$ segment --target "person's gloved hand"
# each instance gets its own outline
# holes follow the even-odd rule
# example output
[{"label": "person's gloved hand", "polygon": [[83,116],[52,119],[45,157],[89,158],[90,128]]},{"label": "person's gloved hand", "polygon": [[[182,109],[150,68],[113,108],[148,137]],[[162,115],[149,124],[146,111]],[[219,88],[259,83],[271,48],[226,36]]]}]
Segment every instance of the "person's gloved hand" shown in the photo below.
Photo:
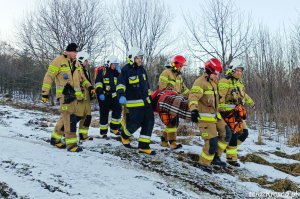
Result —
[{"label": "person's gloved hand", "polygon": [[96,92],[93,86],[90,86],[88,89],[91,97],[95,97],[96,96]]},{"label": "person's gloved hand", "polygon": [[198,118],[200,117],[199,112],[199,111],[195,109],[196,110],[191,111],[191,118],[192,122],[198,123]]},{"label": "person's gloved hand", "polygon": [[119,103],[122,105],[125,105],[126,103],[126,98],[123,96],[122,95],[119,99]]},{"label": "person's gloved hand", "polygon": [[43,103],[47,103],[49,100],[49,96],[47,95],[42,95],[41,100]]},{"label": "person's gloved hand", "polygon": [[105,100],[105,95],[104,94],[100,94],[99,97],[100,100],[103,101]]}]

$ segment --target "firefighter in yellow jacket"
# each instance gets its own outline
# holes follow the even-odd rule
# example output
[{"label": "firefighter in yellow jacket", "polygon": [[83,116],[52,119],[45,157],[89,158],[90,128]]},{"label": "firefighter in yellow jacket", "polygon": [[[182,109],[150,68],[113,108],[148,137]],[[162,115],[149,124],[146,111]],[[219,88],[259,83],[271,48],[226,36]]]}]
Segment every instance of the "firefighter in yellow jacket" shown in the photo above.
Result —
[{"label": "firefighter in yellow jacket", "polygon": [[[82,74],[82,70],[80,65],[78,61],[76,61],[76,55],[79,49],[75,43],[70,43],[67,47],[64,53],[53,60],[50,64],[44,78],[42,88],[42,100],[45,104],[49,98],[49,92],[54,81],[56,85],[56,98],[60,101],[60,106],[61,118],[57,123],[54,130],[51,135],[50,144],[55,146],[59,148],[67,148],[68,151],[74,152],[78,152],[82,151],[82,148],[78,146],[77,142],[76,131],[76,126],[77,120],[75,115],[77,102],[76,99],[79,101],[83,99],[83,96],[80,87],[81,81],[86,88],[90,87],[90,84]],[[63,136],[65,136],[65,144],[62,140]],[[63,124],[63,129],[62,126],[62,122]]]},{"label": "firefighter in yellow jacket", "polygon": [[217,109],[219,101],[218,89],[217,84],[218,79],[218,75],[222,70],[222,65],[220,61],[216,58],[212,58],[205,63],[205,73],[197,79],[195,81],[191,89],[189,96],[189,108],[192,113],[191,117],[193,122],[197,123],[200,129],[201,136],[204,140],[204,144],[202,152],[199,159],[199,164],[207,171],[211,172],[210,164],[215,164],[221,166],[226,166],[226,163],[221,161],[217,153],[219,147],[226,147],[231,137],[231,133],[230,129],[226,124],[219,113]]},{"label": "firefighter in yellow jacket", "polygon": [[[184,57],[180,55],[176,55],[171,62],[171,66],[164,70],[160,75],[158,85],[159,85],[159,89],[163,91],[167,90],[170,91],[176,91],[178,94],[183,95],[187,95],[189,91],[189,90],[185,85],[181,74],[181,70],[187,60]],[[166,126],[166,127],[162,133],[161,142],[161,146],[165,147],[169,147],[172,149],[177,149],[182,147],[182,145],[176,143],[177,131],[177,129],[179,121],[179,117],[177,116],[173,116],[167,113],[161,112],[160,117],[163,122]]]},{"label": "firefighter in yellow jacket", "polygon": [[[85,141],[89,140],[93,140],[93,137],[88,136],[88,132],[92,117],[91,114],[91,100],[95,95],[95,93],[93,89],[88,89],[84,87],[83,82],[81,84],[81,88],[83,95],[84,100],[78,101],[77,105],[76,114],[76,115],[80,121],[79,123],[79,127],[78,131],[79,135],[79,139]],[[82,71],[85,77],[89,82],[91,84],[92,84],[91,77],[91,75],[89,71],[89,56],[87,52],[82,51],[77,54],[77,59],[82,67]],[[91,88],[93,87],[88,87]]]},{"label": "firefighter in yellow jacket", "polygon": [[[239,61],[235,61],[229,68],[226,72],[225,77],[221,79],[218,85],[220,95],[220,99],[219,110],[223,118],[226,114],[232,110],[238,105],[240,104],[248,106],[253,109],[254,103],[252,99],[247,94],[245,91],[245,87],[241,79],[243,73],[244,67]],[[237,146],[241,144],[248,136],[248,130],[245,121],[243,121],[242,130],[233,134],[229,144],[226,149],[227,162],[234,166],[238,167],[241,165],[237,162],[238,154],[237,150]]]}]

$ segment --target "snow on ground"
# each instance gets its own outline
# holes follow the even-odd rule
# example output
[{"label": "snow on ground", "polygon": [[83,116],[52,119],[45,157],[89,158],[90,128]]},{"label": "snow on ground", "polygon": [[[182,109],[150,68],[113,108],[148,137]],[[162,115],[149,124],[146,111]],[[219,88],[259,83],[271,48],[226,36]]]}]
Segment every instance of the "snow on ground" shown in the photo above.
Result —
[{"label": "snow on ground", "polygon": [[[20,195],[32,198],[131,198],[139,197],[146,198],[213,198],[214,196],[207,194],[200,194],[195,192],[187,186],[168,181],[169,179],[157,173],[142,169],[134,164],[123,160],[119,157],[105,153],[101,154],[90,150],[85,150],[81,153],[69,153],[64,150],[59,150],[51,146],[45,140],[49,139],[53,127],[40,128],[33,125],[36,120],[44,118],[50,118],[54,121],[58,120],[58,116],[43,112],[18,109],[7,106],[0,106],[0,150],[2,151],[0,157],[0,181],[5,182]],[[270,153],[278,150],[290,154],[300,152],[299,147],[290,147],[272,140],[263,140],[267,145],[256,145],[258,131],[250,130],[249,137],[239,148],[239,155],[244,156],[248,154],[255,153],[269,162],[274,163],[300,163],[298,161],[280,157]],[[287,178],[300,185],[300,176],[296,177],[277,170],[270,166],[262,165],[249,162],[241,163],[241,168],[237,170],[249,177],[255,177],[266,175],[270,181]],[[238,187],[247,191],[259,192],[271,190],[261,187],[257,184],[252,182],[242,182],[238,176],[220,173],[218,174],[213,174],[212,178],[226,184]],[[120,147],[121,143],[114,140],[93,139],[95,140],[83,143],[83,147],[98,148],[108,145],[115,147]],[[183,145],[182,151],[186,153],[200,154],[203,142],[199,137],[195,137],[191,139],[199,145]],[[152,148],[157,149],[161,149],[158,143],[160,139],[157,135],[153,134],[152,138],[155,143]],[[99,136],[99,128],[90,128],[90,135]],[[161,128],[157,119],[154,130],[160,130]],[[178,195],[174,194],[174,190],[179,190],[184,194]],[[202,175],[203,171],[198,169],[196,173]],[[137,138],[139,133],[133,134]],[[225,162],[225,156],[221,157]],[[93,113],[95,116],[99,113]]]},{"label": "snow on ground", "polygon": [[[107,154],[94,153],[90,151],[84,151],[81,153],[69,153],[64,150],[59,150],[40,140],[40,138],[49,138],[52,128],[49,128],[45,131],[37,129],[33,129],[32,126],[25,126],[30,119],[34,119],[38,117],[47,117],[51,116],[50,114],[19,109],[15,109],[5,106],[0,106],[2,112],[9,111],[8,115],[1,119],[0,132],[0,151],[2,151],[0,157],[0,181],[4,181],[20,195],[32,198],[115,198],[176,198],[166,191],[159,189],[162,186],[168,186],[168,182],[163,178],[157,174],[134,168],[134,166],[126,165],[117,157]],[[201,198],[191,191],[180,190],[192,198]],[[83,143],[89,145],[101,145],[101,140],[97,139],[92,142]],[[92,127],[91,134],[98,135],[98,129]],[[121,144],[115,141],[116,145]],[[59,117],[55,116],[54,119]]]},{"label": "snow on ground", "polygon": [[285,158],[279,157],[273,154],[267,154],[263,153],[258,155],[260,155],[260,156],[266,160],[271,163],[278,163],[287,164],[300,163],[299,161],[291,159],[287,159]]},{"label": "snow on ground", "polygon": [[268,176],[269,179],[273,180],[280,179],[284,179],[286,178],[291,180],[299,184],[300,186],[300,177],[296,177],[285,173],[277,170],[270,166],[263,165],[259,165],[259,167],[257,164],[249,162],[251,163],[245,163],[244,168],[245,168],[251,173],[258,176],[262,176],[264,175]]}]

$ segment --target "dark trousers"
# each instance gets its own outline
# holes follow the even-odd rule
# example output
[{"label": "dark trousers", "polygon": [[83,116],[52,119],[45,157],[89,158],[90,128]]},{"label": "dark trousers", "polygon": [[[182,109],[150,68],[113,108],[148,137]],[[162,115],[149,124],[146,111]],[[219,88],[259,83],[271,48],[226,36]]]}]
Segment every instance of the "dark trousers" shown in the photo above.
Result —
[{"label": "dark trousers", "polygon": [[121,116],[122,108],[118,101],[117,97],[112,98],[108,96],[104,96],[107,98],[103,101],[99,101],[100,113],[100,134],[103,135],[107,134],[108,128],[108,123],[109,111],[112,110],[112,118],[110,124],[111,131],[112,130],[118,130],[120,129],[121,121]]}]

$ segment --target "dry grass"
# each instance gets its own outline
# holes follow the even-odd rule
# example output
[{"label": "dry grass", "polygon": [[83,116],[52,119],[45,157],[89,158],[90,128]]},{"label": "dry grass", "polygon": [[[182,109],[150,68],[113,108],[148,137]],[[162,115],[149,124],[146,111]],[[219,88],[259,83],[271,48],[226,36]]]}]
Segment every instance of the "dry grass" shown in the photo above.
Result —
[{"label": "dry grass", "polygon": [[253,182],[258,184],[265,188],[267,188],[277,192],[285,192],[289,191],[298,192],[299,190],[298,185],[292,181],[287,179],[282,179],[276,180],[273,182],[271,182],[267,180],[267,176],[263,175],[265,176],[254,177],[248,178],[244,176],[240,176],[240,180],[244,182]]},{"label": "dry grass", "polygon": [[288,179],[279,179],[281,180],[277,180],[271,185],[267,187],[275,191],[280,192],[288,192],[286,191],[298,192],[299,190],[299,189],[296,183],[295,183]]},{"label": "dry grass", "polygon": [[193,138],[194,137],[187,137],[185,138],[177,138],[177,142],[182,144],[185,145],[192,145],[191,142]]},{"label": "dry grass", "polygon": [[288,173],[294,176],[300,176],[300,167],[299,163],[289,164],[272,163],[269,163],[269,165],[274,167],[274,168],[284,172],[287,173]]},{"label": "dry grass", "polygon": [[279,151],[275,151],[274,153],[273,151],[273,154],[278,156],[281,157],[295,160],[300,161],[300,153],[296,153],[296,154],[289,155],[283,152]]},{"label": "dry grass", "polygon": [[49,106],[39,106],[35,104],[31,104],[27,103],[25,104],[11,101],[7,101],[6,99],[6,101],[2,103],[2,104],[11,106],[15,108],[22,109],[35,110],[40,111],[47,112],[55,114],[60,114],[59,109],[58,111],[57,107]]},{"label": "dry grass", "polygon": [[252,162],[265,165],[269,165],[269,162],[265,160],[259,156],[254,154],[248,154],[245,156],[243,156],[239,159],[243,162]]},{"label": "dry grass", "polygon": [[261,164],[274,167],[276,169],[292,175],[295,176],[300,176],[300,167],[299,163],[289,164],[271,163],[265,160],[259,156],[255,154],[247,154],[247,155],[240,158],[241,161],[244,162],[253,162],[259,164]]},{"label": "dry grass", "polygon": [[192,160],[196,162],[200,161],[199,160],[199,156],[200,158],[199,154],[189,153],[186,155]]},{"label": "dry grass", "polygon": [[300,161],[300,153],[295,153],[297,154],[290,155],[290,159],[291,157],[292,159]]},{"label": "dry grass", "polygon": [[256,178],[252,177],[253,178],[249,178],[250,183],[251,182],[254,182],[260,185],[266,185],[270,183],[270,182],[267,181],[267,177],[265,174],[264,176],[260,176]]},{"label": "dry grass", "polygon": [[262,133],[260,129],[257,140],[257,142],[255,142],[255,144],[260,145],[265,145],[264,141],[263,143]]},{"label": "dry grass", "polygon": [[177,135],[180,136],[195,136],[195,134],[192,128],[189,128],[191,127],[185,124],[181,125],[179,125],[177,129]]},{"label": "dry grass", "polygon": [[177,160],[181,161],[190,162],[198,162],[199,160],[199,154],[189,153],[179,153],[177,157]]},{"label": "dry grass", "polygon": [[299,146],[300,144],[300,134],[298,133],[294,133],[289,137],[288,144],[288,145],[293,146]]}]

